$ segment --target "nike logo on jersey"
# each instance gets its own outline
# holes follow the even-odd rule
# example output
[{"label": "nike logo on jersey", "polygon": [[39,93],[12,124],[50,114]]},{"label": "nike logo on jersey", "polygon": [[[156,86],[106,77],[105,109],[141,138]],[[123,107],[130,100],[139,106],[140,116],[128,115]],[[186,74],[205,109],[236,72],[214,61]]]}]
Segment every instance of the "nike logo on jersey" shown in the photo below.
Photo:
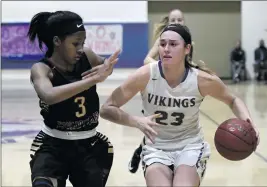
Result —
[{"label": "nike logo on jersey", "polygon": [[91,146],[94,146],[97,141],[97,140],[93,142],[92,141]]},{"label": "nike logo on jersey", "polygon": [[175,107],[181,107],[186,108],[195,106],[196,102],[196,98],[186,98],[182,99],[170,98],[165,97],[152,94],[148,93],[148,102],[152,104],[160,106]]},{"label": "nike logo on jersey", "polygon": [[80,28],[83,24],[78,25],[77,23],[77,28]]}]

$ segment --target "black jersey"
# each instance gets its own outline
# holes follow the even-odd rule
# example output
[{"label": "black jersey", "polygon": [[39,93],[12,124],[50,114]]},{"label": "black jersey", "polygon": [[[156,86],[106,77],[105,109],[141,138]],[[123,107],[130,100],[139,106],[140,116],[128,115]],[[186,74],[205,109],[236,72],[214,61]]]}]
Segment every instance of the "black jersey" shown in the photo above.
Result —
[{"label": "black jersey", "polygon": [[[51,105],[47,105],[44,101],[40,100],[41,115],[43,116],[45,125],[53,129],[64,131],[85,131],[94,129],[98,125],[99,111],[99,98],[96,89],[96,84],[90,88],[68,99],[56,104]],[[51,81],[54,87],[63,85],[78,81],[82,79],[81,74],[86,71],[92,68],[87,58],[86,54],[83,54],[79,61],[76,63],[74,68],[72,72],[61,72],[56,68],[45,58],[40,61],[41,62],[47,64],[51,69],[53,73],[53,77]]]}]

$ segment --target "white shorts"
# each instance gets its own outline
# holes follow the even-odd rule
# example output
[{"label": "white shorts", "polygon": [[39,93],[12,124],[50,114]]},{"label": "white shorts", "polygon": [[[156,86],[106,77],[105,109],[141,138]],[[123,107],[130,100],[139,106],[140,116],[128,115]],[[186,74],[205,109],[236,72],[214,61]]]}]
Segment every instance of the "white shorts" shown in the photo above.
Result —
[{"label": "white shorts", "polygon": [[143,145],[142,156],[143,165],[144,173],[148,166],[154,163],[160,163],[170,167],[173,171],[173,172],[181,165],[195,166],[198,174],[200,178],[200,182],[203,178],[205,173],[207,161],[209,158],[211,153],[209,144],[206,142],[202,142],[204,143],[194,144],[189,144],[181,150],[177,151],[170,151],[170,152],[157,149],[154,148],[147,145]]}]

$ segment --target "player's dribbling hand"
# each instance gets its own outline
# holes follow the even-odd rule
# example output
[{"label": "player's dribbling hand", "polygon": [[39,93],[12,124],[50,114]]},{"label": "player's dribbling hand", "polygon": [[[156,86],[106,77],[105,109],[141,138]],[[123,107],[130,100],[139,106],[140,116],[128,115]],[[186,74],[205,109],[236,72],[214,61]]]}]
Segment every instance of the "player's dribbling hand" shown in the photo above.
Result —
[{"label": "player's dribbling hand", "polygon": [[107,59],[106,59],[104,63],[93,68],[81,74],[83,80],[87,78],[92,77],[94,76],[98,82],[102,82],[112,73],[114,65],[118,62],[118,57],[121,51],[119,48],[113,55],[112,55]]},{"label": "player's dribbling hand", "polygon": [[152,115],[147,117],[141,117],[137,119],[138,124],[137,128],[139,128],[146,136],[147,137],[151,140],[152,143],[154,143],[155,136],[157,136],[157,132],[153,129],[153,126],[157,126],[161,125],[153,121],[156,118],[160,117],[162,115],[158,114],[154,114],[156,115]]},{"label": "player's dribbling hand", "polygon": [[[255,131],[257,139],[257,145],[259,145],[260,139],[259,133],[260,134],[258,129],[257,128],[255,124],[254,125],[250,119],[247,119],[246,121],[251,124]],[[255,146],[255,148],[256,148],[256,147]]]}]

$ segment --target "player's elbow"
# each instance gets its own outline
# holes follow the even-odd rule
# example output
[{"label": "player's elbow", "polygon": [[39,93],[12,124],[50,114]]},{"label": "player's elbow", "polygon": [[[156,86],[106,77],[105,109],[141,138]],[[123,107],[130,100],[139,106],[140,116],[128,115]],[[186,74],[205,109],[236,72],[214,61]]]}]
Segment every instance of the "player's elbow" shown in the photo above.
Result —
[{"label": "player's elbow", "polygon": [[48,105],[52,105],[58,103],[58,101],[56,97],[54,96],[52,92],[47,92],[49,91],[38,94],[40,99]]},{"label": "player's elbow", "polygon": [[40,98],[42,99],[41,100],[47,104],[48,105],[52,105],[57,103],[55,99],[53,99],[53,97],[48,96],[44,96]]},{"label": "player's elbow", "polygon": [[109,106],[106,102],[105,105],[104,103],[100,109],[100,117],[102,117],[104,119],[108,119],[109,111]]},{"label": "player's elbow", "polygon": [[117,109],[118,108],[110,103],[107,102],[101,106],[100,111],[100,117],[104,119],[113,121],[115,116],[117,116],[118,112]]}]

